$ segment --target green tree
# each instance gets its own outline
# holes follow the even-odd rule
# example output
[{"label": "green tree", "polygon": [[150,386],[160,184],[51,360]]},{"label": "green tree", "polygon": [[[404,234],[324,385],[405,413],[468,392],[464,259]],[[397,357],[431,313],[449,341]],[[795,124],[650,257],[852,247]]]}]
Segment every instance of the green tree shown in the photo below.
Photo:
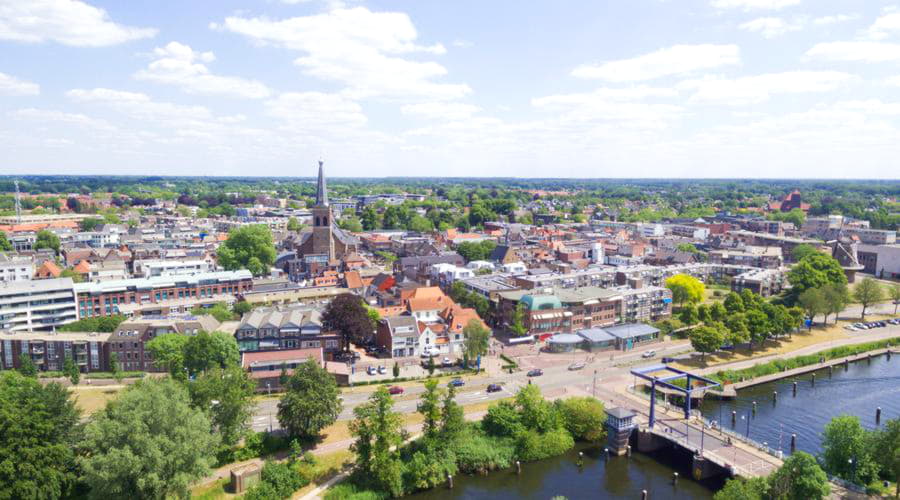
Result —
[{"label": "green tree", "polygon": [[196,335],[188,336],[183,346],[183,354],[184,366],[187,370],[189,375],[193,376],[214,367],[226,367],[239,364],[240,360],[240,355],[237,343],[233,335],[223,332],[201,332]]},{"label": "green tree", "polygon": [[595,443],[604,441],[606,437],[605,423],[607,418],[603,403],[593,397],[573,397],[559,400],[557,404],[566,429],[576,439]]},{"label": "green tree", "polygon": [[286,227],[287,231],[298,232],[303,229],[303,224],[299,222],[299,221],[296,217],[290,216],[287,222]]},{"label": "green tree", "polygon": [[432,439],[437,437],[440,431],[441,411],[440,401],[441,397],[437,380],[427,380],[424,384],[425,390],[420,399],[417,410],[423,417],[423,434],[428,439]]},{"label": "green tree", "polygon": [[699,315],[696,306],[689,303],[680,307],[679,314],[679,319],[687,326],[696,325],[699,321]]},{"label": "green tree", "polygon": [[792,258],[795,262],[799,262],[806,256],[815,254],[819,252],[815,247],[809,244],[801,244],[794,247],[790,254]]},{"label": "green tree", "polygon": [[84,278],[82,274],[78,273],[71,269],[63,269],[60,273],[60,278],[70,278],[75,283],[80,283],[84,281]]},{"label": "green tree", "polygon": [[349,350],[351,341],[359,342],[366,339],[372,335],[373,327],[367,310],[362,299],[358,296],[350,293],[346,293],[337,296],[327,305],[321,318],[323,330],[328,331],[337,331],[342,337],[344,350]]},{"label": "green tree", "polygon": [[83,471],[83,479],[90,488],[90,496],[96,498],[164,498],[169,496],[188,497],[190,486],[197,480],[206,476],[215,460],[214,454],[219,442],[218,437],[212,432],[209,419],[202,411],[191,407],[187,390],[182,384],[170,379],[145,379],[129,387],[119,396],[114,404],[110,404],[87,425],[83,445],[88,452],[79,461]]},{"label": "green tree", "polygon": [[13,246],[9,241],[5,232],[0,230],[0,252],[9,252],[13,250]]},{"label": "green tree", "polygon": [[286,387],[290,377],[288,371],[286,362],[283,361],[281,364],[281,371],[279,375],[279,384],[282,388]]},{"label": "green tree", "polygon": [[369,231],[375,230],[379,228],[379,218],[377,213],[374,207],[369,206],[362,210],[361,216],[361,220],[362,224],[364,230]]},{"label": "green tree", "polygon": [[467,359],[474,360],[487,354],[489,345],[490,334],[490,330],[484,327],[480,321],[472,318],[463,329],[464,341],[464,351]]},{"label": "green tree", "polygon": [[673,295],[673,300],[681,306],[687,303],[698,303],[702,302],[704,298],[705,286],[695,277],[685,274],[677,274],[666,279],[665,286],[671,290]]},{"label": "green tree", "polygon": [[827,497],[830,492],[830,486],[826,475],[813,456],[801,451],[797,451],[784,461],[781,467],[770,476],[768,497],[787,500],[820,500]]},{"label": "green tree", "polygon": [[850,302],[850,296],[847,285],[834,283],[823,286],[822,291],[824,306],[825,323],[827,323],[827,317],[830,313],[835,315],[835,323],[837,323],[838,315]]},{"label": "green tree", "polygon": [[825,296],[820,288],[812,288],[805,291],[799,295],[798,304],[808,316],[810,320],[809,328],[811,329],[812,323],[816,315],[823,314],[828,309],[825,300]]},{"label": "green tree", "polygon": [[822,287],[828,284],[846,284],[847,280],[843,270],[837,260],[830,256],[822,253],[817,252],[805,256],[790,270],[787,277],[792,286],[791,295],[795,300],[804,292],[809,289]]},{"label": "green tree", "polygon": [[746,313],[747,323],[750,336],[750,347],[752,351],[753,343],[763,343],[771,330],[771,325],[769,319],[765,313],[759,310],[751,310]]},{"label": "green tree", "polygon": [[705,354],[717,351],[723,344],[725,339],[722,331],[718,328],[710,326],[702,326],[692,330],[689,337],[692,347],[697,351],[701,353],[702,360],[705,364]]},{"label": "green tree", "polygon": [[177,333],[171,333],[155,337],[148,342],[145,347],[150,353],[156,367],[166,369],[173,377],[180,378],[184,378],[185,374],[184,355],[184,346],[188,339],[187,336]]},{"label": "green tree", "polygon": [[883,477],[892,480],[896,484],[895,496],[900,497],[900,418],[895,418],[887,421],[882,429],[875,432],[871,440],[873,444],[872,453],[873,460],[880,468]]},{"label": "green tree", "polygon": [[28,353],[22,352],[19,356],[19,367],[17,368],[18,372],[24,376],[36,378],[38,370],[35,364]]},{"label": "green tree", "polygon": [[441,410],[441,435],[447,439],[451,439],[459,435],[465,426],[464,412],[461,406],[455,401],[456,391],[456,386],[450,385],[444,395]]},{"label": "green tree", "polygon": [[544,399],[538,386],[534,384],[529,384],[521,388],[514,398],[521,417],[522,424],[528,429],[543,433],[559,428],[561,423],[559,414],[556,410],[549,402]]},{"label": "green tree", "polygon": [[42,384],[35,379],[12,371],[0,372],[0,430],[0,489],[0,498],[7,499],[69,498],[77,478],[75,449],[79,445],[81,432],[80,413],[66,388],[57,383]]},{"label": "green tree", "polygon": [[219,433],[223,444],[230,446],[236,444],[245,433],[254,407],[253,395],[257,383],[238,365],[232,365],[226,368],[216,366],[202,373],[193,381],[188,386],[192,406],[205,412],[208,416],[214,429]]},{"label": "green tree", "polygon": [[354,420],[348,425],[351,435],[356,439],[350,448],[356,455],[356,466],[362,476],[367,478],[374,487],[396,497],[401,496],[403,492],[402,476],[403,468],[397,448],[403,443],[405,435],[402,428],[402,417],[393,411],[393,400],[384,386],[383,386],[370,396],[369,401],[354,408]]},{"label": "green tree", "polygon": [[822,435],[822,448],[821,459],[825,470],[829,473],[850,481],[867,484],[877,477],[878,465],[872,460],[870,442],[867,432],[861,425],[858,416],[842,415],[834,418],[825,426]]},{"label": "green tree", "polygon": [[399,363],[395,362],[392,369],[392,373],[394,378],[398,378],[400,374],[400,370]]},{"label": "green tree", "polygon": [[723,488],[714,495],[714,500],[767,500],[768,484],[767,478],[763,477],[758,477],[750,479],[738,478],[727,480]]},{"label": "green tree", "polygon": [[351,232],[362,232],[364,229],[362,224],[359,219],[355,216],[348,216],[340,219],[338,224],[341,229]]},{"label": "green tree", "polygon": [[701,304],[697,306],[697,315],[700,322],[706,323],[711,321],[711,312],[709,306],[705,304]]},{"label": "green tree", "polygon": [[48,248],[53,250],[58,254],[60,246],[60,240],[58,236],[47,230],[39,230],[36,235],[36,239],[32,249],[37,250]]},{"label": "green tree", "polygon": [[427,370],[429,375],[433,375],[436,368],[433,356],[429,356],[426,367]]},{"label": "green tree", "polygon": [[79,368],[72,358],[67,356],[64,361],[63,368],[63,372],[69,379],[72,385],[78,385],[80,378],[80,370]]},{"label": "green tree", "polygon": [[456,250],[467,262],[479,260],[487,260],[497,245],[496,241],[490,240],[484,240],[480,242],[464,242],[457,245]]},{"label": "green tree", "polygon": [[883,290],[880,284],[874,278],[866,277],[860,283],[856,284],[853,292],[853,296],[862,306],[861,317],[864,321],[866,310],[872,304],[879,302],[883,299]]},{"label": "green tree", "polygon": [[525,323],[526,305],[522,302],[518,302],[512,314],[510,329],[515,336],[523,336],[528,333],[528,329]]},{"label": "green tree", "polygon": [[710,307],[710,317],[712,321],[720,322],[724,322],[727,318],[730,315],[724,305],[720,302],[714,302]]},{"label": "green tree", "polygon": [[335,422],[342,408],[340,394],[334,377],[330,374],[312,358],[297,366],[286,386],[285,393],[278,405],[278,421],[290,436],[305,438],[317,436],[322,429]]},{"label": "green tree", "polygon": [[725,308],[730,314],[741,313],[745,312],[745,306],[743,300],[739,294],[734,292],[729,292],[726,296],[723,302]]},{"label": "green tree", "polygon": [[434,227],[431,221],[428,219],[419,215],[414,215],[410,220],[408,224],[408,230],[423,233],[428,233],[433,231]]},{"label": "green tree", "polygon": [[898,307],[900,304],[900,284],[894,284],[888,288],[888,294],[892,302],[895,306],[894,315],[897,315]]},{"label": "green tree", "polygon": [[117,352],[110,352],[109,359],[110,372],[117,383],[121,383],[123,376],[122,370],[118,356]]},{"label": "green tree", "polygon": [[219,302],[210,307],[198,306],[191,310],[191,314],[196,316],[209,315],[211,316],[221,323],[221,322],[230,321],[236,318],[233,310],[229,309],[224,302]]},{"label": "green tree", "polygon": [[733,346],[744,343],[749,342],[750,338],[750,331],[746,316],[744,313],[732,313],[725,320],[725,325],[728,331],[726,334],[726,342]]},{"label": "green tree", "polygon": [[93,217],[81,220],[79,223],[80,230],[86,232],[94,231],[98,225],[102,225],[104,221],[102,219]]},{"label": "green tree", "polygon": [[232,307],[232,312],[235,316],[240,317],[247,313],[251,311],[253,307],[249,302],[243,301],[239,301],[234,303]]},{"label": "green tree", "polygon": [[266,225],[254,224],[239,227],[229,232],[228,239],[218,248],[218,263],[223,266],[226,270],[247,269],[255,276],[265,275],[274,263],[276,256],[276,252],[271,233]]}]

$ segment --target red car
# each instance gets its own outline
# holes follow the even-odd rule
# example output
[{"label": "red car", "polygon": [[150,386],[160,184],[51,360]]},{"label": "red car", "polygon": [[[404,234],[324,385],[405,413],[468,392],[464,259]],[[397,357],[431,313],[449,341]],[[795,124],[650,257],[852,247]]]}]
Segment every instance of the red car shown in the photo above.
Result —
[{"label": "red car", "polygon": [[394,395],[403,394],[404,390],[402,387],[397,386],[393,386],[388,389],[389,394]]}]

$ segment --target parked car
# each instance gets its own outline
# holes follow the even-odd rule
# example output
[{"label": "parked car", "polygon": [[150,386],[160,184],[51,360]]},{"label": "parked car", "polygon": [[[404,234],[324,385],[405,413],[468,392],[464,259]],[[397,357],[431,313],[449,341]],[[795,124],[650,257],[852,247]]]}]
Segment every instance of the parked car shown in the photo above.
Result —
[{"label": "parked car", "polygon": [[859,331],[859,329],[852,325],[846,325],[844,328],[851,331]]},{"label": "parked car", "polygon": [[459,387],[464,386],[465,382],[460,378],[453,378],[448,384],[448,386]]},{"label": "parked car", "polygon": [[672,357],[663,357],[661,361],[665,364],[673,362],[677,361],[676,360],[676,359]]},{"label": "parked car", "polygon": [[449,357],[444,357],[442,361],[442,365],[445,367],[449,367],[453,364]]},{"label": "parked car", "polygon": [[649,351],[647,351],[642,354],[642,358],[646,358],[645,359],[654,357],[656,355],[655,351],[651,350]]},{"label": "parked car", "polygon": [[865,330],[869,328],[864,324],[859,322],[858,322],[856,323],[854,323],[851,325],[860,330]]},{"label": "parked car", "polygon": [[420,358],[428,358],[433,356],[433,355],[430,350],[423,350],[420,356],[422,357]]},{"label": "parked car", "polygon": [[382,365],[383,366],[378,366],[378,368],[377,369],[379,374],[386,374],[387,372],[387,371],[386,367]]},{"label": "parked car", "polygon": [[568,366],[568,370],[573,371],[580,370],[584,368],[586,366],[585,362],[574,362]]},{"label": "parked car", "polygon": [[396,395],[403,394],[404,390],[402,387],[396,386],[391,386],[388,390],[389,394],[394,395]]},{"label": "parked car", "polygon": [[527,377],[533,377],[542,376],[543,374],[543,370],[541,369],[533,369],[527,372]]},{"label": "parked car", "polygon": [[488,385],[486,391],[489,393],[502,391],[502,387],[498,384],[494,383]]},{"label": "parked car", "polygon": [[368,375],[375,375],[377,372],[377,370],[375,366],[369,366],[366,371]]}]

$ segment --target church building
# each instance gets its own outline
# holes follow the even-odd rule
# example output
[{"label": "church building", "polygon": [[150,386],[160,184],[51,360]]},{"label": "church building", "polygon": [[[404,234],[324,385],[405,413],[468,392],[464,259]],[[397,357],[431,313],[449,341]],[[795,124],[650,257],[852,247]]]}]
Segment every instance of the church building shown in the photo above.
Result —
[{"label": "church building", "polygon": [[329,203],[326,182],[324,175],[323,161],[319,160],[319,166],[315,206],[311,208],[313,223],[312,231],[303,233],[299,242],[296,247],[297,257],[304,262],[307,268],[315,267],[322,268],[334,265],[334,261],[343,259],[347,255],[358,252],[359,240],[351,234],[339,228],[335,222],[332,209]]}]

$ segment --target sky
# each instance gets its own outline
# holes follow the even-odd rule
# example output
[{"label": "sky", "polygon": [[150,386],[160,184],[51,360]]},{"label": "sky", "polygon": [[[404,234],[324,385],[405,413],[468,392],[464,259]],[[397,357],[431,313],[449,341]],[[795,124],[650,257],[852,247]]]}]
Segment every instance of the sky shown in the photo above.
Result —
[{"label": "sky", "polygon": [[328,176],[659,178],[900,178],[900,3],[876,0],[241,0],[0,0],[0,174],[68,174],[314,176],[318,158],[324,158]]}]

